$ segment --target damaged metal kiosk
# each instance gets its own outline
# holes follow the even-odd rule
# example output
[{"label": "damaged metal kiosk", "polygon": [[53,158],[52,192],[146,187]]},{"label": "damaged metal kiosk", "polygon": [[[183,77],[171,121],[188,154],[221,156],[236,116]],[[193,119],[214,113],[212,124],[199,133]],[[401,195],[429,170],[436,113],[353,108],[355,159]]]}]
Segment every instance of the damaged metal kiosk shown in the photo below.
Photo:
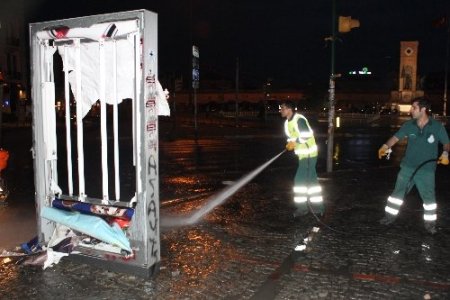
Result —
[{"label": "damaged metal kiosk", "polygon": [[111,270],[149,277],[158,274],[160,261],[158,127],[158,115],[170,114],[165,94],[158,81],[157,14],[144,10],[138,10],[30,24],[32,92],[33,104],[33,145],[38,233],[39,242],[50,248],[70,236],[72,243],[69,257],[77,261],[96,265]]}]

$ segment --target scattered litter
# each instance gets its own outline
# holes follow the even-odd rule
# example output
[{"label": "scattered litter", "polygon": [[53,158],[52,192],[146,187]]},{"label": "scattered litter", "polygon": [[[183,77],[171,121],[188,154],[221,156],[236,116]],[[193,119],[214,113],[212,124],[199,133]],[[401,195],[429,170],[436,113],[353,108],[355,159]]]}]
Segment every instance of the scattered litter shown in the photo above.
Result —
[{"label": "scattered litter", "polygon": [[18,257],[22,257],[27,255],[27,254],[22,252],[18,252],[3,250],[0,254],[0,258]]},{"label": "scattered litter", "polygon": [[47,251],[45,251],[37,255],[30,256],[25,259],[22,264],[24,265],[39,266],[43,266],[45,262],[47,259]]},{"label": "scattered litter", "polygon": [[[0,253],[0,257],[4,257],[3,263],[8,263],[14,261],[18,264],[26,265],[41,266],[45,269],[53,266],[59,263],[62,257],[68,256],[70,254],[81,253],[75,248],[79,245],[88,248],[120,254],[127,252],[117,245],[108,244],[92,237],[84,235],[80,232],[75,233],[71,228],[56,222],[56,226],[50,239],[46,246],[40,245],[37,236],[28,242],[20,244],[20,247],[16,247],[16,252],[13,252],[4,250]],[[120,229],[119,225],[115,224],[112,231],[118,231],[122,234],[118,236],[125,235]],[[100,225],[110,227],[103,219]],[[72,214],[74,213],[62,211],[63,214]],[[87,216],[91,218],[99,219],[99,217],[93,216]],[[92,224],[96,225],[99,223],[95,220]],[[80,214],[78,212],[74,214]],[[79,221],[78,219],[75,223]]]},{"label": "scattered litter", "polygon": [[294,250],[297,251],[304,251],[306,249],[306,245],[297,245]]},{"label": "scattered litter", "polygon": [[320,228],[318,227],[313,227],[312,230],[312,232],[316,233],[319,232]]},{"label": "scattered litter", "polygon": [[72,229],[93,237],[102,241],[119,247],[131,253],[132,251],[129,241],[120,227],[116,222],[111,226],[104,220],[97,216],[89,215],[85,215],[78,212],[71,212],[48,207],[44,207],[41,213],[42,217],[47,219],[64,225]]},{"label": "scattered litter", "polygon": [[98,240],[88,237],[82,240],[78,243],[78,247],[79,246],[96,250],[104,251],[113,253],[120,254],[122,253],[122,249],[119,247],[109,244],[102,242]]},{"label": "scattered litter", "polygon": [[56,226],[52,235],[48,243],[48,247],[53,247],[57,245],[62,242],[62,241],[68,237],[76,236],[75,235],[75,233],[68,227],[61,224],[56,224]]},{"label": "scattered litter", "polygon": [[45,252],[46,250],[45,246],[39,246],[37,238],[34,238],[28,242],[24,243],[14,249],[16,250],[14,251],[3,250],[0,254],[0,258],[6,258],[1,261],[5,264],[14,261],[18,262],[22,261],[26,258],[36,256]]},{"label": "scattered litter", "polygon": [[3,259],[2,263],[5,264],[9,263],[13,260],[11,258],[7,257]]},{"label": "scattered litter", "polygon": [[56,264],[58,264],[62,257],[68,256],[70,254],[55,251],[51,248],[48,248],[47,250],[46,259],[43,266],[44,271],[46,268],[54,266]]},{"label": "scattered litter", "polygon": [[400,250],[394,250],[393,253],[395,254],[399,254],[400,252]]},{"label": "scattered litter", "polygon": [[35,253],[43,249],[42,248],[38,243],[38,239],[37,236],[35,237],[29,241],[20,245],[20,249],[24,251],[26,255],[27,254],[30,254]]}]

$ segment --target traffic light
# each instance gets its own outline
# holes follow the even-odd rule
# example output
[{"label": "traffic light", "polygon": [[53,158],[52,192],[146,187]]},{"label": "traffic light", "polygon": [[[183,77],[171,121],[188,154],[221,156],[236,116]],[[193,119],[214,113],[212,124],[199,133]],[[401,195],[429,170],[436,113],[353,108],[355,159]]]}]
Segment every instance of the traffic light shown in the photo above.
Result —
[{"label": "traffic light", "polygon": [[356,28],[357,28],[361,25],[360,24],[359,20],[353,19],[352,20],[351,16],[339,16],[338,25],[338,31],[341,33],[345,33],[351,31],[351,29]]}]

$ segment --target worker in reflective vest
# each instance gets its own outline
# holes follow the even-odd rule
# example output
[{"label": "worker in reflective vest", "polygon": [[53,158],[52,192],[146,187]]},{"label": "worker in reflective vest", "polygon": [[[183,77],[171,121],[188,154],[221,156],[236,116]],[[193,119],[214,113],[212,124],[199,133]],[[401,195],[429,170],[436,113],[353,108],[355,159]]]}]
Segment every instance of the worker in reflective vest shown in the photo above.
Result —
[{"label": "worker in reflective vest", "polygon": [[299,161],[297,171],[295,176],[293,192],[294,192],[294,199],[297,209],[294,213],[294,217],[301,216],[308,213],[308,200],[315,215],[322,215],[324,211],[323,199],[322,194],[322,189],[318,182],[316,168],[318,150],[312,130],[307,119],[302,115],[295,112],[295,107],[293,101],[283,101],[280,106],[280,113],[283,118],[286,118],[285,125],[285,132],[288,137],[286,147],[287,151],[293,151],[298,157]]}]

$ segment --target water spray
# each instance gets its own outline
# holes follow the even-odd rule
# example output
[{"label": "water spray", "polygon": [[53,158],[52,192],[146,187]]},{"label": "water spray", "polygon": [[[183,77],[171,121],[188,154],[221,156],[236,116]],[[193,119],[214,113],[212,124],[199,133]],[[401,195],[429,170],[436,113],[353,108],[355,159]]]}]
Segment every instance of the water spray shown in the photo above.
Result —
[{"label": "water spray", "polygon": [[186,225],[191,225],[196,223],[208,213],[216,207],[220,205],[255,177],[266,168],[274,161],[283,154],[287,150],[284,150],[278,154],[268,161],[254,170],[245,175],[233,184],[228,186],[217,193],[213,195],[208,198],[205,205],[197,211],[193,213],[189,216],[183,217],[179,217],[161,218],[161,227],[172,227]]}]

